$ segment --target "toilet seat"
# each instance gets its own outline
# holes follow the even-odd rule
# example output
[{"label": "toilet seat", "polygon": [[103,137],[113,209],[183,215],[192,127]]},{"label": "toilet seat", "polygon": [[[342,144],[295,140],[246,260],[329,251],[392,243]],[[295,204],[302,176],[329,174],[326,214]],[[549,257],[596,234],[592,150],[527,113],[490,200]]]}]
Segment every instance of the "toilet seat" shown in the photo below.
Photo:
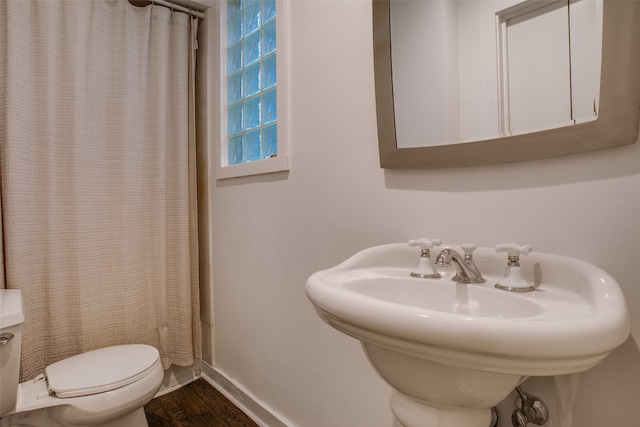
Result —
[{"label": "toilet seat", "polygon": [[83,353],[51,364],[45,370],[49,389],[59,398],[69,398],[107,392],[130,384],[144,377],[152,370],[159,359],[159,353],[154,347],[140,344],[128,344],[108,347]]}]

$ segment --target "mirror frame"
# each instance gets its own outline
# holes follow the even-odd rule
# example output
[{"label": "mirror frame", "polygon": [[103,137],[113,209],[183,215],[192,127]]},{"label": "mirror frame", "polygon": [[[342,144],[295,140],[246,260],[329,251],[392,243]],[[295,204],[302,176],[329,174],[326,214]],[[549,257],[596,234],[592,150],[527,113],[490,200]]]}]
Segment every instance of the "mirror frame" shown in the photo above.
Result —
[{"label": "mirror frame", "polygon": [[603,30],[600,102],[599,114],[596,120],[570,126],[525,134],[449,145],[415,148],[397,148],[394,109],[392,74],[389,0],[372,0],[374,65],[376,103],[380,160],[381,168],[405,169],[462,167],[495,164],[555,157],[633,144],[637,140],[640,115],[640,21],[640,0],[603,0]]}]

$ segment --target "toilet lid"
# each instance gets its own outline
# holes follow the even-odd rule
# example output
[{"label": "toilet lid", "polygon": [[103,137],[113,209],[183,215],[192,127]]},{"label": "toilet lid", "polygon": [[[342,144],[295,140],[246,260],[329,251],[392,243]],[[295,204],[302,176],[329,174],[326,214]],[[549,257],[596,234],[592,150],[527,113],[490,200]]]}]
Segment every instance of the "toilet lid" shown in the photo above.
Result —
[{"label": "toilet lid", "polygon": [[105,392],[127,385],[145,376],[159,360],[159,352],[153,346],[138,344],[129,344],[109,347],[91,351],[68,358],[49,365],[45,370],[49,388],[60,398],[74,397]]}]

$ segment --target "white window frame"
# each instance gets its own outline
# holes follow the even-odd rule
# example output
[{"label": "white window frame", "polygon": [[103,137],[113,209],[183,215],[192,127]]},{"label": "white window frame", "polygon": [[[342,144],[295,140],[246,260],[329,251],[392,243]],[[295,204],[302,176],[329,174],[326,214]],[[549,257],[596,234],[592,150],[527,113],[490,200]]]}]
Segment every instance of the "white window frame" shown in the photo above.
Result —
[{"label": "white window frame", "polygon": [[277,109],[278,113],[277,122],[277,156],[271,158],[237,164],[228,165],[228,141],[227,128],[228,124],[227,81],[227,0],[221,0],[220,5],[220,49],[219,53],[220,63],[220,88],[219,97],[220,107],[219,160],[216,166],[216,179],[223,179],[285,171],[290,170],[289,139],[287,121],[288,121],[287,54],[287,35],[286,30],[288,26],[287,7],[288,1],[276,0],[276,39]]}]

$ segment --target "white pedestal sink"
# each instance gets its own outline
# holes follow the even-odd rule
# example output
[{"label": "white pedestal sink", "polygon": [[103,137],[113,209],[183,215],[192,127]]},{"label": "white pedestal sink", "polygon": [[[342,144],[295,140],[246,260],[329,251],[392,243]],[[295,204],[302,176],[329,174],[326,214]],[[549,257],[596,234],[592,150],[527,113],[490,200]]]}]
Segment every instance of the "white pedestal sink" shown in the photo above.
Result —
[{"label": "white pedestal sink", "polygon": [[521,261],[523,275],[533,281],[533,264],[539,264],[542,281],[534,292],[517,293],[500,290],[493,287],[503,276],[507,258],[488,248],[478,248],[474,254],[475,263],[487,281],[482,284],[460,284],[452,281],[452,272],[443,272],[441,279],[410,278],[410,273],[416,266],[420,252],[403,244],[390,244],[363,250],[339,265],[313,274],[307,281],[306,292],[319,316],[332,327],[359,340],[372,366],[396,391],[391,400],[391,407],[398,421],[405,427],[489,427],[492,408],[529,376],[548,376],[580,372],[595,366],[629,336],[629,319],[624,297],[616,281],[604,271],[593,265],[577,259],[534,252]]}]

